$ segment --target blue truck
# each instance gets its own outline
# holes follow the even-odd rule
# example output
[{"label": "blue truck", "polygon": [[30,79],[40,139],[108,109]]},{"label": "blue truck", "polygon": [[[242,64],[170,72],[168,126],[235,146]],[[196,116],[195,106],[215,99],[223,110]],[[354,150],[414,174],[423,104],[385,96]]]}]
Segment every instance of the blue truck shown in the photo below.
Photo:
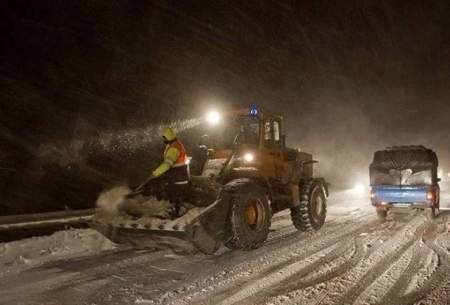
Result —
[{"label": "blue truck", "polygon": [[372,205],[376,208],[377,214],[380,220],[385,220],[388,212],[392,207],[401,208],[412,208],[421,209],[425,211],[428,218],[432,219],[436,216],[436,212],[439,208],[440,189],[438,183],[440,180],[437,175],[438,163],[438,158],[434,151],[423,146],[401,146],[389,147],[383,150],[377,151],[374,154],[373,160],[369,167],[370,179],[370,195]]}]

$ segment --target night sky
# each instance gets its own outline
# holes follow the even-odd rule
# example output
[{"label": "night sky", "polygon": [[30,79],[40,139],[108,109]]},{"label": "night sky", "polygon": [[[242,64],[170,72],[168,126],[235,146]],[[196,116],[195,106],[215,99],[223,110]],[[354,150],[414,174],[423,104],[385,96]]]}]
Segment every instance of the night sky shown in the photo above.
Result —
[{"label": "night sky", "polygon": [[[160,144],[137,147],[121,140],[106,148],[99,144],[104,135],[132,134],[136,138],[143,130],[171,122],[198,117],[214,105],[224,109],[257,104],[285,115],[288,144],[312,153],[320,161],[318,171],[335,184],[368,178],[368,166],[373,152],[388,145],[407,144],[423,144],[436,150],[443,166],[449,167],[450,127],[450,1],[85,1],[61,1],[11,1],[3,6],[0,15],[3,38],[0,54],[0,174],[0,195],[6,212],[23,212],[31,207],[23,203],[34,199],[33,208],[38,211],[61,206],[61,202],[72,202],[73,206],[88,205],[97,192],[113,181],[140,179],[150,171],[161,148]],[[72,199],[81,190],[90,196]]]}]

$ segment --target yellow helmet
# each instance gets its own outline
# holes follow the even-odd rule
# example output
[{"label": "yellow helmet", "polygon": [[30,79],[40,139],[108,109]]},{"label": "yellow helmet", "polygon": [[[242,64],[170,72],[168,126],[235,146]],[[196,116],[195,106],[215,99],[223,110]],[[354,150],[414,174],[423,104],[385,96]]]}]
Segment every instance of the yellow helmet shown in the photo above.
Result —
[{"label": "yellow helmet", "polygon": [[172,141],[177,137],[175,131],[171,128],[167,127],[162,130],[162,135],[168,142]]}]

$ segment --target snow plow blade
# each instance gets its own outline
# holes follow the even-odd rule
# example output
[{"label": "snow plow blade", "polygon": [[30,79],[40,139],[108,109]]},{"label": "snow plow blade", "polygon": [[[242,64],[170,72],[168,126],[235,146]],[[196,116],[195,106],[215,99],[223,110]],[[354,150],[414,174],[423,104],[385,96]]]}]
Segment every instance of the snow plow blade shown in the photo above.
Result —
[{"label": "snow plow blade", "polygon": [[217,206],[221,200],[217,200],[207,207],[194,207],[181,216],[175,219],[165,219],[153,216],[144,216],[139,218],[123,213],[118,214],[102,210],[98,210],[92,219],[90,226],[112,241],[119,244],[128,244],[135,247],[144,248],[171,249],[177,252],[184,252],[191,253],[197,250],[206,254],[213,254],[221,244],[202,226],[202,217]]}]

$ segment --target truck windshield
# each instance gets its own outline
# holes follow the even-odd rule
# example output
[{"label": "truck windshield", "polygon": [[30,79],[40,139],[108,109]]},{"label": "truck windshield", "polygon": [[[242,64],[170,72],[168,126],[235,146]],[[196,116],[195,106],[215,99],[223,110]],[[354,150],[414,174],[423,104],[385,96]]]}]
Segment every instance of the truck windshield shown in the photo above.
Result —
[{"label": "truck windshield", "polygon": [[402,170],[391,169],[387,171],[373,169],[370,176],[371,181],[371,185],[403,185],[407,186],[424,185],[432,185],[432,170],[425,170],[414,172],[410,169],[406,169]]}]

